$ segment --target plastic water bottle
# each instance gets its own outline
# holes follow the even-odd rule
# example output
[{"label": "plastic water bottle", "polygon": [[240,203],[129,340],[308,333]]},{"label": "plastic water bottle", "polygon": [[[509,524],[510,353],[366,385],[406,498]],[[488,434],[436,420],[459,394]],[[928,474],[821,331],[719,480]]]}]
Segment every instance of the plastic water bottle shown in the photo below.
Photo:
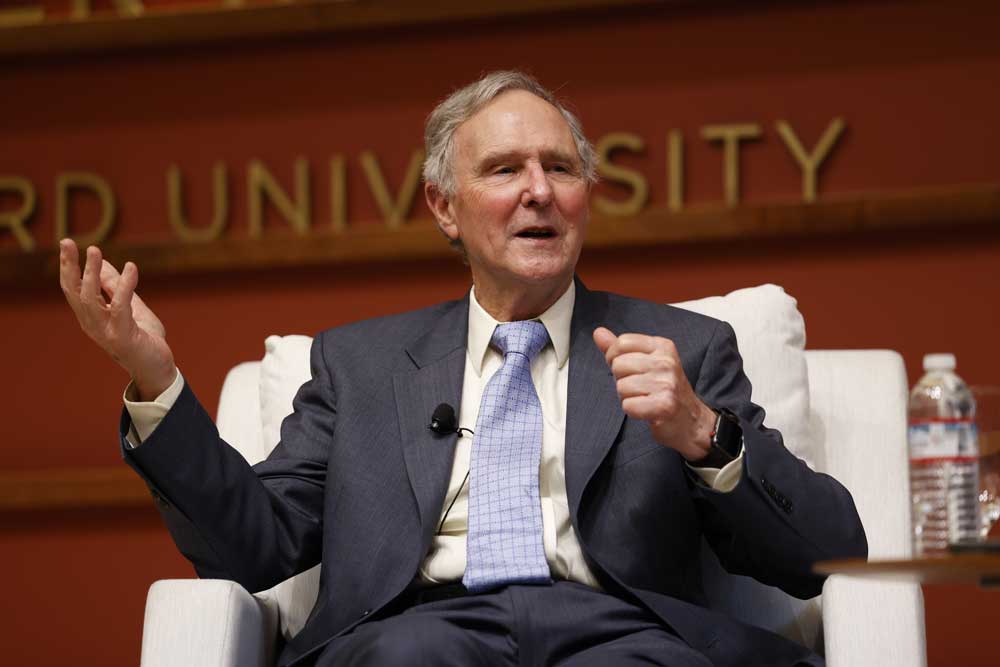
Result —
[{"label": "plastic water bottle", "polygon": [[977,432],[975,424],[975,401],[967,385],[954,371],[956,363],[954,354],[927,354],[923,361],[924,375],[910,392],[908,440],[909,439],[914,555],[918,557],[946,553],[948,543],[978,540],[979,536],[978,499],[979,486]]}]

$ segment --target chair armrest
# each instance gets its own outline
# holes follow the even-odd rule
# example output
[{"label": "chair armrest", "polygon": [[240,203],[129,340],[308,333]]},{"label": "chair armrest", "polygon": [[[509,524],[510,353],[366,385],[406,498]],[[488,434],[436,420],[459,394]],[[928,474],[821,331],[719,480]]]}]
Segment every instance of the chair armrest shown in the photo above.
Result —
[{"label": "chair armrest", "polygon": [[193,580],[163,580],[155,582],[149,589],[145,611],[141,659],[141,667],[185,667],[198,666],[241,667],[271,667],[274,663],[277,632],[278,610],[272,602],[256,598],[235,582],[222,580]]},{"label": "chair armrest", "polygon": [[[907,558],[911,554],[910,513],[906,419],[907,386],[903,360],[896,352],[871,350],[810,351],[806,352],[809,377],[812,426],[823,447],[823,468],[850,489],[867,534],[870,559]],[[853,667],[857,665],[880,665],[884,667],[921,667],[926,664],[925,632],[922,593],[918,584],[863,580],[831,575],[824,587],[822,597],[825,655],[828,667]]]},{"label": "chair armrest", "polygon": [[821,445],[824,459],[818,468],[832,475],[848,488],[852,494],[867,534],[870,558],[908,558],[911,553],[909,470],[906,426],[907,383],[903,358],[896,352],[880,350],[808,350],[806,354],[810,388],[811,428]]},{"label": "chair armrest", "polygon": [[825,583],[822,595],[823,603],[823,626],[827,667],[853,667],[859,665],[922,667],[927,664],[922,591],[918,584],[857,579],[833,574]]}]

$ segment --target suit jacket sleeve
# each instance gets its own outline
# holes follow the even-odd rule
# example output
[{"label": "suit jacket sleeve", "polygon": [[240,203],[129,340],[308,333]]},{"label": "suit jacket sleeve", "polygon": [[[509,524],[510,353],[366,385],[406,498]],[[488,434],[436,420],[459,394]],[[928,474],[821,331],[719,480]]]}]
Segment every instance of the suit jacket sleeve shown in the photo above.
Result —
[{"label": "suit jacket sleeve", "polygon": [[212,420],[187,386],[152,435],[136,449],[126,447],[124,437],[130,426],[128,414],[123,410],[120,433],[124,459],[146,482],[179,550],[191,561],[200,577],[233,579],[252,592],[266,589],[319,562],[321,554],[324,492],[327,454],[335,425],[336,403],[324,352],[324,337],[315,338],[311,352],[312,379],[301,387],[293,402],[295,412],[282,423],[282,440],[265,462],[251,467],[241,454],[222,440]]},{"label": "suit jacket sleeve", "polygon": [[820,560],[867,556],[867,540],[850,493],[832,477],[812,470],[784,447],[780,432],[763,427],[764,410],[750,401],[751,386],[744,373],[733,330],[726,322],[719,322],[710,341],[695,387],[696,392],[709,407],[730,409],[739,417],[744,437],[744,454],[742,476],[736,487],[728,493],[717,492],[697,482],[692,486],[706,537],[725,568],[731,573],[749,575],[801,598],[813,597],[821,592],[824,577],[811,573],[812,564]]}]

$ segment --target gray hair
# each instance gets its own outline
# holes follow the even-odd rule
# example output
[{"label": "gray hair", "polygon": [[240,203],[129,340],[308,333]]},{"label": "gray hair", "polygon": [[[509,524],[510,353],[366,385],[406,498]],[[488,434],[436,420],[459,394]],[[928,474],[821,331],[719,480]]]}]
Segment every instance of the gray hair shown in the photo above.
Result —
[{"label": "gray hair", "polygon": [[596,182],[596,157],[593,147],[584,135],[581,123],[574,114],[561,104],[554,94],[529,75],[515,70],[492,72],[454,92],[436,106],[427,119],[424,134],[426,156],[423,165],[423,177],[425,182],[434,184],[448,197],[455,195],[455,181],[452,166],[453,136],[459,126],[502,93],[514,90],[526,91],[546,101],[559,111],[569,126],[582,166],[582,175],[590,183]]}]

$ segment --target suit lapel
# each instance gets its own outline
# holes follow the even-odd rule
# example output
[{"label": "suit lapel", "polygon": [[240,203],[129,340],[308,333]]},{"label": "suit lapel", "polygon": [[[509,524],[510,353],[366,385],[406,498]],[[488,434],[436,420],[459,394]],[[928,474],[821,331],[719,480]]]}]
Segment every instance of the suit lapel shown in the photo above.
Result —
[{"label": "suit lapel", "polygon": [[[468,322],[468,301],[467,297],[437,320],[427,333],[406,349],[416,368],[395,374],[393,381],[400,432],[403,436],[403,452],[409,478],[419,509],[425,545],[430,538],[439,518],[452,469],[456,436],[439,436],[428,428],[430,416],[439,403],[449,403],[459,412],[465,366]],[[592,332],[599,325],[621,333],[622,323],[609,316],[606,296],[589,291],[578,279],[571,328],[567,406],[565,467],[567,495],[571,516],[576,517],[586,485],[612,446],[625,418],[610,370],[592,338]]]},{"label": "suit lapel", "polygon": [[452,469],[456,435],[441,436],[427,428],[434,408],[441,403],[447,403],[459,410],[465,365],[468,318],[468,297],[437,320],[426,334],[405,350],[416,367],[393,375],[393,383],[405,463],[411,486],[419,508],[424,547],[428,543],[438,519]]},{"label": "suit lapel", "polygon": [[625,417],[611,371],[592,337],[593,330],[599,326],[608,327],[617,333],[621,332],[620,322],[609,320],[607,296],[588,291],[578,279],[571,329],[566,427],[565,467],[567,495],[571,516],[576,519],[582,495],[589,481],[613,444]]}]

